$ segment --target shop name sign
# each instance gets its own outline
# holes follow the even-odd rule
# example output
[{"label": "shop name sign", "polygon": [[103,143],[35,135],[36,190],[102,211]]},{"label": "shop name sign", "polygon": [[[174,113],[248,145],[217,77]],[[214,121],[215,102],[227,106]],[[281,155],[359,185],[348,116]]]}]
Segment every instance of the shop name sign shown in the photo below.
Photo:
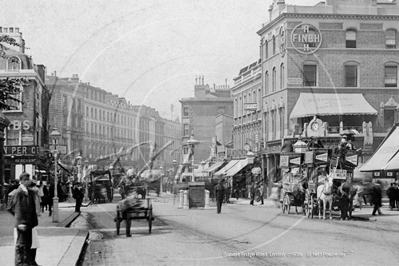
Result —
[{"label": "shop name sign", "polygon": [[38,154],[40,150],[40,147],[38,146],[4,146],[4,154],[7,155],[25,155]]},{"label": "shop name sign", "polygon": [[291,42],[294,49],[300,53],[305,54],[311,54],[315,52],[321,46],[322,40],[322,36],[320,30],[311,24],[305,23],[301,23],[295,27],[291,33]]},{"label": "shop name sign", "polygon": [[244,110],[249,111],[256,111],[257,109],[257,103],[245,103],[244,106]]}]

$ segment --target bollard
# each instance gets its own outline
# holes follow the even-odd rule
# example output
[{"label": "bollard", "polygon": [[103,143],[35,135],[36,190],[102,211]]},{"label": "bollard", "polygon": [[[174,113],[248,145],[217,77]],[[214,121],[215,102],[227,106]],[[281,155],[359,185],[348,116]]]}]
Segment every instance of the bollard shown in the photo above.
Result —
[{"label": "bollard", "polygon": [[183,193],[183,209],[189,209],[188,202],[188,192],[186,189]]},{"label": "bollard", "polygon": [[180,190],[179,193],[179,207],[177,208],[182,209],[183,207],[183,190]]},{"label": "bollard", "polygon": [[206,190],[205,191],[205,209],[209,209],[209,203],[210,191]]}]

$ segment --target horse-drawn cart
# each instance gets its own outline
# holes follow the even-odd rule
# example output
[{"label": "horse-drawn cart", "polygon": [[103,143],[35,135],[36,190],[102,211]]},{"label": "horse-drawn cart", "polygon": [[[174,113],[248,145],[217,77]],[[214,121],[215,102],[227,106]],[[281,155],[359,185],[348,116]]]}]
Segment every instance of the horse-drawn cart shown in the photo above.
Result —
[{"label": "horse-drawn cart", "polygon": [[303,182],[304,180],[301,167],[292,169],[283,169],[282,183],[282,187],[280,195],[280,200],[283,213],[287,212],[289,215],[291,206],[295,206],[296,214],[298,214],[297,207],[301,207],[304,214],[305,214],[305,206],[304,206],[306,187],[306,182]]},{"label": "horse-drawn cart", "polygon": [[143,200],[133,197],[127,197],[127,198],[119,202],[116,209],[116,215],[115,219],[116,225],[116,232],[118,236],[120,232],[120,226],[122,221],[125,220],[126,224],[126,235],[130,237],[130,230],[131,220],[139,220],[143,219],[148,221],[149,234],[152,230],[152,221],[154,220],[153,213],[152,203],[150,197]]}]

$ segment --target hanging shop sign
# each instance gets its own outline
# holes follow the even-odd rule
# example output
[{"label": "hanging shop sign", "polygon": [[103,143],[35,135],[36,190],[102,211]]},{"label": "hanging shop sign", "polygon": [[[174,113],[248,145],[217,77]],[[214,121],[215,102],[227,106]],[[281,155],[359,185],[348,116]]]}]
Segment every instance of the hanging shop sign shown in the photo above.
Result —
[{"label": "hanging shop sign", "polygon": [[346,155],[345,160],[352,164],[356,166],[358,165],[358,157],[355,153],[355,155],[347,156]]},{"label": "hanging shop sign", "polygon": [[301,23],[294,28],[291,33],[291,43],[296,51],[302,54],[312,54],[318,50],[322,43],[322,34],[318,28],[311,24],[305,23]]},{"label": "hanging shop sign", "polygon": [[281,155],[280,158],[280,167],[289,167],[289,156],[283,155]]}]

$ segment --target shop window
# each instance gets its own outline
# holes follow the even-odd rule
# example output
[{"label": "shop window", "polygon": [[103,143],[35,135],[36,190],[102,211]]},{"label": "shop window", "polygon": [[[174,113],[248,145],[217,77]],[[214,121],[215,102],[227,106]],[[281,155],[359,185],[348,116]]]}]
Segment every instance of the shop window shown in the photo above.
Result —
[{"label": "shop window", "polygon": [[303,68],[303,86],[316,86],[317,80],[317,66],[315,65],[304,65]]},{"label": "shop window", "polygon": [[391,29],[390,29],[386,31],[386,48],[389,49],[395,49],[396,47],[396,31]]},{"label": "shop window", "polygon": [[358,76],[357,74],[358,70],[357,65],[345,65],[345,87],[357,87],[357,80]]},{"label": "shop window", "polygon": [[356,48],[356,34],[357,36],[356,30],[351,29],[346,31],[346,48]]},{"label": "shop window", "polygon": [[385,66],[385,79],[384,84],[385,82],[385,87],[397,87],[397,66]]}]

